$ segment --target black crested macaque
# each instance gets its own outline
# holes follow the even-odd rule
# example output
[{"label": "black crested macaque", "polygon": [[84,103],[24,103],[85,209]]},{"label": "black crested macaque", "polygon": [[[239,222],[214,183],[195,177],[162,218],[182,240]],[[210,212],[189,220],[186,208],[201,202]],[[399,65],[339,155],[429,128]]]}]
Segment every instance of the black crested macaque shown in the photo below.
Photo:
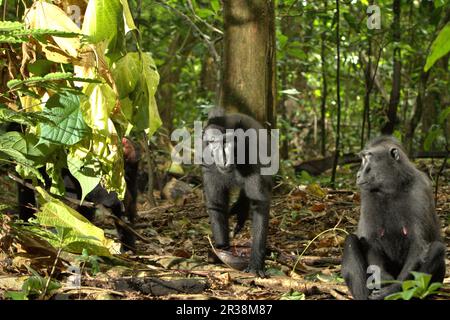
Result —
[{"label": "black crested macaque", "polygon": [[[401,291],[401,283],[382,283],[393,280],[402,281],[412,278],[411,271],[423,272],[432,275],[432,282],[442,282],[445,275],[445,246],[441,240],[439,220],[435,212],[431,183],[427,176],[416,168],[408,158],[402,146],[394,137],[382,136],[371,141],[361,153],[362,163],[357,175],[357,183],[361,191],[361,214],[356,234],[349,235],[346,240],[343,255],[342,274],[352,294],[355,299],[384,299],[387,295]],[[377,280],[382,282],[377,286]]]},{"label": "black crested macaque", "polygon": [[[110,193],[100,185],[97,185],[90,193],[86,195],[85,200],[103,206],[108,209],[117,217],[123,220],[131,226],[133,226],[137,213],[136,211],[137,193],[137,179],[139,158],[139,154],[133,142],[126,138],[122,138],[124,160],[124,164],[126,187],[126,193],[123,202],[119,200],[118,195],[114,192]],[[34,215],[34,211],[33,207],[36,207],[36,202],[35,195],[33,190],[23,185],[18,183],[19,216],[22,220],[27,221]],[[81,199],[82,194],[79,182],[70,173],[68,169],[63,169],[61,173],[63,177],[66,195],[74,198]],[[124,250],[135,250],[135,235],[125,228],[119,223],[115,221],[117,231]],[[76,209],[82,214],[91,221],[95,217],[96,207],[85,206],[81,205]],[[51,183],[46,172],[42,170],[43,175],[47,186]]]},{"label": "black crested macaque", "polygon": [[[214,163],[202,165],[204,190],[207,211],[209,215],[216,248],[227,249],[229,246],[229,215],[237,214],[237,223],[233,233],[236,234],[241,230],[249,214],[252,213],[252,244],[250,261],[246,271],[265,278],[265,256],[269,214],[272,190],[272,176],[260,174],[263,166],[255,153],[256,159],[252,160],[250,143],[254,148],[260,141],[258,133],[264,127],[254,119],[246,115],[237,113],[225,115],[222,109],[218,108],[211,113],[203,134],[203,142],[204,148],[211,147]],[[227,130],[236,130],[241,129],[245,132],[253,130],[257,141],[251,141],[247,136],[241,139],[227,135]],[[229,198],[230,190],[236,187],[240,189],[238,200],[234,204],[229,211]],[[239,157],[242,157],[245,151],[244,161],[239,161]],[[268,136],[268,145],[270,140]]]}]

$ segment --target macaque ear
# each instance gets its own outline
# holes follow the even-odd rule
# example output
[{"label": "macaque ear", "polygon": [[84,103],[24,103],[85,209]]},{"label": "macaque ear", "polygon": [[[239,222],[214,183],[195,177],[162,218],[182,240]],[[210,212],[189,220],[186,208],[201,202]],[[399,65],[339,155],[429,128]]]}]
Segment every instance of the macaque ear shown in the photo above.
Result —
[{"label": "macaque ear", "polygon": [[390,154],[397,162],[400,158],[400,154],[398,149],[396,148],[391,148],[390,150]]}]

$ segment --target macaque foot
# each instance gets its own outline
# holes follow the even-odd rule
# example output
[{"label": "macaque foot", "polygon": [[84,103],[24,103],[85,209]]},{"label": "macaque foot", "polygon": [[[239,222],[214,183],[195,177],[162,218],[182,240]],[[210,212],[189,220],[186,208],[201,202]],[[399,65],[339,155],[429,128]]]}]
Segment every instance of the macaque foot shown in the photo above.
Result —
[{"label": "macaque foot", "polygon": [[255,277],[264,278],[269,278],[269,277],[266,273],[264,269],[264,268],[259,267],[257,268],[249,266],[243,271],[247,273],[251,273],[255,275],[257,276]]}]

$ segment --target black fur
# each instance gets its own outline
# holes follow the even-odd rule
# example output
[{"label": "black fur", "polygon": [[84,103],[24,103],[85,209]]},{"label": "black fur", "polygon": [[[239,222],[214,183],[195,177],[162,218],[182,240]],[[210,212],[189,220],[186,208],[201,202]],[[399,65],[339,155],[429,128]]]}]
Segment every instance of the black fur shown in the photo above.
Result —
[{"label": "black fur", "polygon": [[[125,158],[125,169],[126,193],[124,201],[120,201],[115,191],[110,193],[98,184],[89,194],[86,195],[85,200],[108,208],[114,215],[123,220],[132,226],[134,223],[136,215],[137,187],[137,177],[139,156],[135,153],[133,157]],[[27,221],[35,214],[34,209],[36,205],[35,195],[33,190],[18,183],[18,194],[19,216],[22,220]],[[67,169],[63,169],[61,173],[63,177],[66,193],[67,195],[81,200],[81,187],[79,183],[70,173]],[[119,235],[119,239],[123,245],[125,250],[135,250],[135,237],[133,233],[116,222],[115,224]],[[76,209],[87,218],[92,221],[95,216],[96,208],[82,205]],[[40,171],[46,181],[46,186],[50,187],[51,182],[44,169],[40,169]]]},{"label": "black fur", "polygon": [[[342,267],[342,274],[352,294],[355,299],[383,299],[388,295],[401,290],[401,284],[387,284],[383,285],[383,281],[396,280],[403,281],[411,278],[411,271],[418,271],[431,274],[433,282],[442,281],[445,275],[445,247],[441,239],[439,221],[435,211],[431,183],[427,176],[416,168],[408,158],[401,144],[394,137],[382,136],[371,141],[361,153],[362,164],[357,176],[357,183],[361,190],[361,214],[356,235],[348,236],[345,243]],[[367,269],[371,265],[379,266],[381,273],[382,288],[378,290],[369,289],[366,283],[368,278]]]},{"label": "black fur", "polygon": [[[227,168],[223,168],[215,164],[203,166],[203,178],[205,199],[216,247],[229,248],[229,214],[237,214],[237,224],[234,230],[235,235],[241,230],[249,214],[252,213],[252,247],[250,261],[247,271],[263,277],[265,276],[264,269],[268,223],[272,188],[272,177],[267,175],[260,175],[261,163],[250,164],[248,160],[248,152],[249,148],[247,139],[245,147],[247,157],[245,163],[241,164],[237,163]],[[209,120],[205,128],[204,132],[211,128],[217,129],[224,133],[226,129],[257,129],[264,129],[257,121],[250,117],[242,114],[232,114],[226,115],[216,112]],[[229,191],[235,187],[240,189],[239,198],[229,211]],[[234,144],[235,158],[237,155],[237,146]]]}]

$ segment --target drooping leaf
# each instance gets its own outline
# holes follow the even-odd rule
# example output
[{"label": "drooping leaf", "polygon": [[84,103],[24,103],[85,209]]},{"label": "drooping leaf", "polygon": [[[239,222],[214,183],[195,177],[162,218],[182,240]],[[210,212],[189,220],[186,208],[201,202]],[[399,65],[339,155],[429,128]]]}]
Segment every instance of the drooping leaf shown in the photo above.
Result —
[{"label": "drooping leaf", "polygon": [[139,60],[136,59],[136,55],[129,53],[117,61],[113,63],[112,68],[112,74],[118,88],[120,99],[124,98],[135,89],[140,73],[139,64]]},{"label": "drooping leaf", "polygon": [[67,157],[67,162],[68,168],[71,173],[78,181],[82,189],[82,194],[81,201],[82,203],[87,194],[93,190],[101,181],[98,163],[98,160],[94,159],[92,154],[88,152],[79,148],[71,148],[71,149]]},{"label": "drooping leaf", "polygon": [[82,103],[81,106],[84,118],[87,123],[93,130],[101,133],[105,136],[115,133],[114,125],[111,120],[110,116],[116,104],[116,94],[110,86],[106,84],[91,84],[85,89],[85,94],[88,98],[88,100]]},{"label": "drooping leaf", "polygon": [[[26,13],[24,19],[26,26],[30,29],[44,29],[55,30],[72,33],[79,34],[82,32],[78,27],[62,9],[50,3],[42,1],[36,1]],[[62,51],[63,51],[68,55],[75,58],[78,57],[78,52],[81,47],[81,42],[79,38],[69,38],[56,36],[52,36],[53,39]]]},{"label": "drooping leaf", "polygon": [[127,33],[132,30],[136,30],[137,28],[134,22],[134,20],[130,9],[128,4],[128,0],[120,0],[121,3],[123,8],[123,12],[125,23],[126,28],[125,29],[125,33]]},{"label": "drooping leaf", "polygon": [[155,98],[156,90],[159,83],[159,75],[156,70],[156,66],[150,54],[146,53],[138,54],[140,53],[132,53],[131,56],[135,59],[142,59],[141,72],[141,76],[134,93],[132,100],[137,107],[137,111],[134,118],[133,123],[139,130],[144,130],[148,128],[148,135],[151,137],[162,124]]},{"label": "drooping leaf", "polygon": [[87,7],[82,28],[83,34],[88,35],[91,42],[98,43],[105,40],[109,42],[116,37],[119,29],[119,24],[123,21],[121,0],[90,0]]},{"label": "drooping leaf", "polygon": [[62,202],[50,196],[46,191],[39,187],[36,188],[41,198],[41,205],[40,210],[36,215],[38,223],[44,226],[67,230],[64,235],[64,237],[60,243],[56,243],[50,238],[49,242],[56,247],[62,246],[65,250],[77,253],[81,253],[84,247],[92,254],[100,256],[109,256],[114,245],[113,241],[105,237],[103,230],[93,225],[84,217],[76,211],[66,205]]}]

